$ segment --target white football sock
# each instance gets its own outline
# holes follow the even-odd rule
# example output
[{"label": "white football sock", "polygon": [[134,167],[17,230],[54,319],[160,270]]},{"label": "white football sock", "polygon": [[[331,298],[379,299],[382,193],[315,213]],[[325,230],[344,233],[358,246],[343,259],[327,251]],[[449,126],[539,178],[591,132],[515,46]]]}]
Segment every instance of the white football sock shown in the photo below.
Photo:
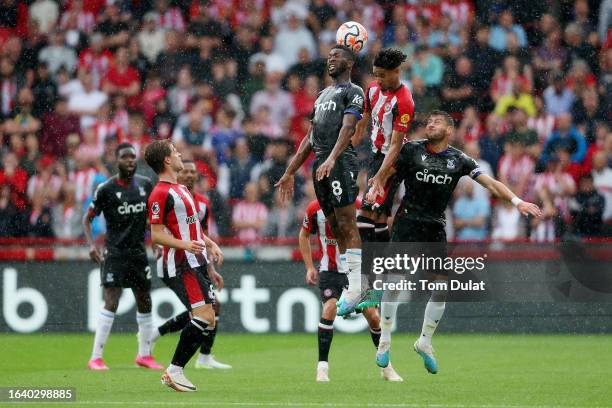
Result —
[{"label": "white football sock", "polygon": [[361,276],[362,250],[359,248],[346,249],[346,257],[347,265],[349,270],[348,275],[348,283],[349,281],[348,294],[350,296],[356,296],[361,293],[362,289]]},{"label": "white football sock", "polygon": [[435,331],[444,312],[445,308],[445,302],[435,302],[430,299],[427,304],[425,311],[424,318],[421,335],[419,339],[419,344],[427,346],[431,346],[431,339]]},{"label": "white football sock", "polygon": [[171,364],[170,364],[167,369],[167,372],[170,374],[178,374],[183,372],[183,367],[178,366]]},{"label": "white football sock", "polygon": [[320,369],[328,369],[328,362],[326,361],[319,361],[317,367],[318,371]]},{"label": "white football sock", "polygon": [[151,313],[143,313],[137,312],[136,317],[138,325],[138,354],[141,356],[147,356],[151,355],[151,341],[153,332],[152,315]]},{"label": "white football sock", "polygon": [[102,358],[103,354],[103,350],[106,342],[110,333],[115,317],[115,313],[109,311],[103,308],[99,313],[96,329],[91,359]]},{"label": "white football sock", "polygon": [[160,333],[158,328],[154,328],[152,331],[151,338],[151,343],[153,344],[161,337],[161,333]]},{"label": "white football sock", "polygon": [[391,332],[394,320],[395,321],[398,304],[397,302],[381,302],[381,333],[380,342],[391,342]]}]

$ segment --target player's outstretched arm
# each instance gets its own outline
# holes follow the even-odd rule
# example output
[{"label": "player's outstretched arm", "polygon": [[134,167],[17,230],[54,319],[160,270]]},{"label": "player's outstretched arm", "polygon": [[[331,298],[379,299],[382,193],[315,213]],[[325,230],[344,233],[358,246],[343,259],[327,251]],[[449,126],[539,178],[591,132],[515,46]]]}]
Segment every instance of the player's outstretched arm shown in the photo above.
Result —
[{"label": "player's outstretched arm", "polygon": [[197,241],[185,241],[174,238],[174,237],[166,232],[163,224],[152,224],[151,229],[152,243],[172,248],[184,250],[196,254],[202,253],[206,248],[205,242]]},{"label": "player's outstretched arm", "polygon": [[542,216],[542,212],[536,204],[524,201],[514,194],[506,185],[495,179],[485,174],[480,174],[474,179],[480,184],[491,192],[495,196],[507,200],[517,207],[517,208],[524,216],[531,215],[539,218]]},{"label": "player's outstretched arm", "polygon": [[282,200],[288,200],[293,196],[294,182],[294,175],[306,160],[312,149],[310,142],[310,134],[312,130],[312,125],[311,125],[306,135],[300,144],[297,152],[290,162],[283,175],[275,185],[275,187],[279,188],[281,192],[281,196]]},{"label": "player's outstretched arm", "polygon": [[314,265],[310,241],[310,234],[305,228],[300,228],[299,237],[299,247],[306,269],[306,283],[310,285],[316,285],[318,280],[318,272]]},{"label": "player's outstretched arm", "polygon": [[317,180],[321,180],[329,176],[335,164],[336,159],[343,153],[350,144],[352,136],[354,135],[359,118],[354,113],[346,113],[343,118],[343,123],[339,133],[339,135],[335,145],[330,154],[323,164],[322,164],[317,168],[316,175]]}]

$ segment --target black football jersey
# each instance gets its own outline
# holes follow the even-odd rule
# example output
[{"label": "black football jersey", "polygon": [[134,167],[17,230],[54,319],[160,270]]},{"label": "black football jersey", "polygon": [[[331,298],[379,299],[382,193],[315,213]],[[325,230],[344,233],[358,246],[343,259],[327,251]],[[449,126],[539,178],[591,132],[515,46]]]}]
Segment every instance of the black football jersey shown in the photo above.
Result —
[{"label": "black football jersey", "polygon": [[451,146],[439,153],[433,153],[428,150],[427,146],[429,142],[425,139],[405,143],[395,164],[398,176],[404,181],[406,192],[397,216],[414,220],[439,223],[445,225],[445,211],[451,199],[454,190],[460,178],[466,175],[475,178],[482,173],[476,161],[461,151]]},{"label": "black football jersey", "polygon": [[[343,118],[346,113],[350,113],[354,114],[361,120],[364,107],[364,93],[362,88],[350,82],[325,88],[318,96],[311,114],[312,130],[310,137],[311,146],[317,158],[324,159],[328,156],[337,142],[340,130],[342,128]],[[348,146],[347,151],[354,151],[352,145]]]},{"label": "black football jersey", "polygon": [[135,175],[130,185],[126,186],[115,175],[97,187],[89,211],[95,215],[103,214],[106,220],[107,232],[105,241],[106,247],[109,251],[145,251],[145,230],[147,222],[147,202],[152,189],[151,181],[145,177]]}]

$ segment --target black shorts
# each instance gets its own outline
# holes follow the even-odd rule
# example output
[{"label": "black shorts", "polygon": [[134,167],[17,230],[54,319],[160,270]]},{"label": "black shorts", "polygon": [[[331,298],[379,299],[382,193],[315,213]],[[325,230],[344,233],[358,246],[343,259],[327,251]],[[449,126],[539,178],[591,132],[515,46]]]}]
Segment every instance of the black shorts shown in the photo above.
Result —
[{"label": "black shorts", "polygon": [[322,303],[326,303],[330,299],[339,299],[344,289],[348,289],[348,279],[346,274],[332,271],[321,271],[319,275],[319,283],[320,295]]},{"label": "black shorts", "polygon": [[173,277],[163,277],[162,281],[173,291],[188,310],[207,304],[215,304],[215,295],[211,281],[208,275],[206,266],[201,266],[194,269],[188,269]]},{"label": "black shorts", "polygon": [[329,177],[317,182],[316,177],[316,169],[326,160],[317,158],[313,167],[313,179],[314,187],[317,198],[324,213],[327,216],[333,213],[335,208],[341,208],[355,203],[359,190],[357,183],[358,171],[359,171],[355,154],[345,152],[337,159]]},{"label": "black shorts", "polygon": [[[395,175],[390,177],[385,186],[384,194],[378,197],[375,203],[371,203],[365,200],[366,193],[363,198],[360,208],[367,211],[373,211],[390,216],[392,209],[395,195],[401,183],[401,179]],[[368,164],[368,169],[367,176],[368,180],[376,175],[381,166],[386,156],[383,153],[377,152],[371,158]]]},{"label": "black shorts", "polygon": [[[422,253],[430,257],[439,257],[443,259],[447,257],[448,252],[446,246],[447,240],[444,225],[434,222],[428,222],[409,219],[400,216],[396,216],[392,229],[391,236],[391,242],[424,243],[439,243],[435,247],[424,245],[422,250],[416,250],[417,253]],[[448,271],[441,269],[437,269],[429,271],[436,274],[448,276]]]},{"label": "black shorts", "polygon": [[104,250],[104,260],[100,268],[101,276],[101,284],[106,288],[118,287],[123,288],[131,288],[141,290],[150,291],[151,287],[151,269],[146,254],[147,253],[111,252]]}]

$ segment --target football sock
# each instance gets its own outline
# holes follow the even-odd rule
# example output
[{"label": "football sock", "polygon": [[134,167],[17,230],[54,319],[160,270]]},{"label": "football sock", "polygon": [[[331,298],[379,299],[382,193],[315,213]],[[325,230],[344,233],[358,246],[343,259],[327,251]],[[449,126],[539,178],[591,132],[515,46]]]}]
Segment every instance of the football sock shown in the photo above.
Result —
[{"label": "football sock", "polygon": [[203,355],[210,355],[215,339],[218,328],[218,319],[216,316],[216,322],[215,327],[211,330],[209,335],[205,337],[200,348],[200,354]]},{"label": "football sock", "polygon": [[380,342],[391,342],[391,332],[393,324],[395,320],[398,304],[397,302],[381,302],[381,331]]},{"label": "football sock", "polygon": [[381,329],[380,327],[375,329],[370,328],[370,332],[373,343],[376,348],[378,347],[380,341],[381,335]]},{"label": "football sock", "polygon": [[435,302],[430,299],[427,304],[425,311],[424,318],[421,335],[419,339],[419,343],[423,345],[430,346],[431,344],[431,339],[435,331],[444,312],[445,308],[445,302]]},{"label": "football sock", "polygon": [[188,311],[185,312],[173,317],[158,327],[159,334],[162,336],[166,334],[179,331],[183,329],[187,324],[190,320],[190,315]]},{"label": "football sock", "polygon": [[333,320],[328,320],[321,317],[318,329],[318,340],[319,362],[323,361],[327,362],[328,358],[329,352],[333,338]]},{"label": "football sock", "polygon": [[180,338],[178,343],[171,364],[183,368],[195,353],[202,343],[205,336],[208,336],[213,328],[209,326],[209,322],[194,316],[181,332]]},{"label": "football sock", "polygon": [[91,359],[101,358],[103,355],[103,349],[110,333],[113,324],[115,313],[109,311],[103,308],[99,313],[98,318],[95,335]]},{"label": "football sock", "polygon": [[355,296],[361,293],[362,288],[361,275],[361,258],[362,252],[361,248],[352,248],[346,250],[346,257],[348,269],[349,269],[348,276],[349,287],[348,288],[348,294]]},{"label": "football sock", "polygon": [[138,355],[142,356],[146,356],[151,355],[151,344],[153,328],[152,319],[152,313],[143,313],[137,312],[136,317],[138,325]]},{"label": "football sock", "polygon": [[375,226],[375,241],[378,242],[389,242],[390,240],[390,234],[389,229],[387,223],[376,223]]},{"label": "football sock", "polygon": [[362,243],[371,242],[375,242],[376,238],[375,237],[375,223],[370,218],[363,216],[357,216],[357,224]]}]

